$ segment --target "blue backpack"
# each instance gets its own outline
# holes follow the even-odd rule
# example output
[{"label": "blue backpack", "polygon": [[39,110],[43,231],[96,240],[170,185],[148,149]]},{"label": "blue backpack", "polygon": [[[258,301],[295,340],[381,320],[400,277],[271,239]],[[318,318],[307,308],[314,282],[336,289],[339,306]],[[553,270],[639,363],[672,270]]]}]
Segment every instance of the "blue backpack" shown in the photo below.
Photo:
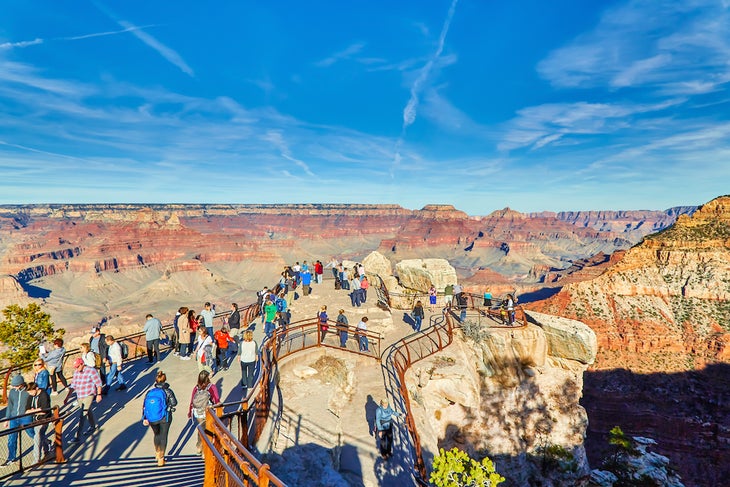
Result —
[{"label": "blue backpack", "polygon": [[285,299],[281,298],[277,298],[275,302],[276,307],[278,312],[282,312],[286,311],[286,303]]},{"label": "blue backpack", "polygon": [[154,387],[145,396],[143,408],[143,418],[150,422],[157,422],[167,417],[167,397],[164,389],[160,388]]}]

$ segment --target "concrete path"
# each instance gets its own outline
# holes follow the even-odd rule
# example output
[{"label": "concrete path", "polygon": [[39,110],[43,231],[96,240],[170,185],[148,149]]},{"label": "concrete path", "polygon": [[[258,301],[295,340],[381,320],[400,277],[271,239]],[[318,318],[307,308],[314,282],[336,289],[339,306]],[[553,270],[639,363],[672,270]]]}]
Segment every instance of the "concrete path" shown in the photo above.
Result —
[{"label": "concrete path", "polygon": [[[127,391],[110,391],[93,410],[100,428],[93,437],[76,446],[69,443],[76,431],[76,416],[65,426],[64,437],[68,463],[61,465],[48,463],[19,477],[6,479],[5,486],[60,487],[65,486],[201,486],[204,472],[202,459],[195,455],[196,433],[186,415],[191,393],[197,377],[195,361],[183,361],[167,352],[159,364],[148,366],[142,360],[127,365],[123,373],[130,386]],[[277,453],[305,444],[315,444],[335,452],[335,463],[350,485],[370,487],[381,485],[412,485],[410,451],[402,448],[407,441],[405,430],[401,425],[396,432],[394,457],[384,462],[378,455],[372,430],[377,402],[385,395],[389,396],[394,407],[398,406],[384,381],[386,375],[378,361],[331,349],[316,349],[293,356],[293,361],[315,361],[317,355],[330,354],[352,363],[357,387],[347,403],[335,414],[327,411],[327,386],[302,392],[298,389],[287,391],[286,364],[282,367],[281,399],[273,407],[282,409],[283,421],[277,427],[278,435],[269,446]],[[369,329],[381,331],[386,337],[382,348],[413,332],[403,320],[403,310],[393,316],[375,306],[375,297],[372,289],[368,303],[361,308],[352,307],[346,291],[334,291],[331,280],[314,286],[312,295],[298,299],[291,304],[293,321],[315,316],[321,304],[327,304],[330,317],[335,319],[340,308],[344,308],[352,326],[365,314],[371,319]],[[170,429],[167,466],[156,467],[151,430],[141,424],[141,411],[144,394],[152,384],[159,368],[164,370],[179,403]],[[229,370],[214,376],[225,403],[241,399],[240,370],[237,363]],[[255,332],[256,342],[261,343],[263,328],[258,320]],[[333,333],[326,339],[338,344],[337,334]],[[63,392],[53,402],[62,401],[65,396]],[[276,465],[272,463],[272,472],[277,473]],[[299,426],[292,430],[292,422]]]}]

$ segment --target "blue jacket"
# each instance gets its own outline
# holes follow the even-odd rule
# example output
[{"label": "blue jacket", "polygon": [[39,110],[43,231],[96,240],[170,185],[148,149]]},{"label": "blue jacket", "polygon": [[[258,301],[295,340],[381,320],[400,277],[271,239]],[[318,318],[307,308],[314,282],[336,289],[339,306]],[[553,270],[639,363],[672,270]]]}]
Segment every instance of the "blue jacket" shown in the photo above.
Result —
[{"label": "blue jacket", "polygon": [[379,406],[376,411],[376,418],[375,422],[377,431],[381,431],[391,428],[392,416],[400,417],[402,414],[394,410],[389,406],[385,408]]}]

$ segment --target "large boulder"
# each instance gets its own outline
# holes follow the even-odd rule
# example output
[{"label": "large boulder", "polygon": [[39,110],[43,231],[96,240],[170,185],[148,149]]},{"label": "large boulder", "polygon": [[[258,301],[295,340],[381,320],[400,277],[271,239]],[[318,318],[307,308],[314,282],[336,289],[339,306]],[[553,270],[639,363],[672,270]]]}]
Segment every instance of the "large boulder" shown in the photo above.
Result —
[{"label": "large boulder", "polygon": [[442,292],[447,284],[457,284],[457,278],[455,269],[444,259],[411,259],[401,261],[396,264],[396,270],[400,283],[403,287],[425,293],[429,288],[432,283],[440,293]]},{"label": "large boulder", "polygon": [[386,257],[377,251],[373,251],[363,259],[362,263],[365,269],[365,274],[376,274],[383,277],[392,275],[392,264]]},{"label": "large boulder", "polygon": [[545,330],[548,346],[548,354],[553,357],[577,361],[583,364],[592,364],[596,357],[597,349],[597,339],[594,331],[582,322],[570,319],[530,311],[526,313],[529,322],[536,324]]}]

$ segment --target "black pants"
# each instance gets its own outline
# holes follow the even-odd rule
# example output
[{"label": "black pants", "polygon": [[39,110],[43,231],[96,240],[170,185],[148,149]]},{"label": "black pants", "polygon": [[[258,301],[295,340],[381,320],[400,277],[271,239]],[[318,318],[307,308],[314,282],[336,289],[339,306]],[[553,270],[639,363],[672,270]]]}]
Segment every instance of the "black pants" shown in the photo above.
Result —
[{"label": "black pants", "polygon": [[164,454],[167,448],[168,434],[172,418],[170,413],[166,419],[149,423],[154,435],[153,439],[155,450]]},{"label": "black pants", "polygon": [[63,373],[62,369],[56,369],[54,373],[50,375],[53,392],[57,391],[57,377],[66,389],[68,385],[66,378]]},{"label": "black pants", "polygon": [[392,454],[393,438],[392,424],[386,428],[379,431],[379,447],[381,455],[388,456]]}]

